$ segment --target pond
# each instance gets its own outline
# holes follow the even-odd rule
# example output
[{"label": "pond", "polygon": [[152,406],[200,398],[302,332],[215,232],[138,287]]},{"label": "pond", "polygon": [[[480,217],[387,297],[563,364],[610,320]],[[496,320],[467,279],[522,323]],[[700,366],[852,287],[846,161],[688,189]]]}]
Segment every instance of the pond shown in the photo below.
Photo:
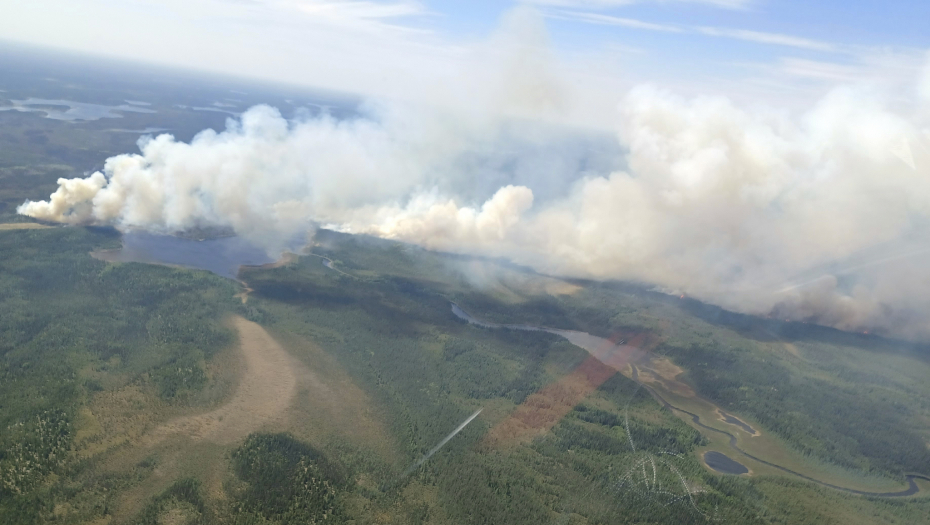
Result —
[{"label": "pond", "polygon": [[121,249],[95,253],[94,257],[111,262],[135,262],[173,265],[206,270],[227,278],[236,279],[240,266],[268,264],[275,261],[263,249],[259,248],[242,238],[234,236],[203,240],[195,240],[166,235],[158,235],[142,232],[128,232],[123,235],[123,245]]},{"label": "pond", "polygon": [[709,451],[703,454],[704,463],[712,469],[720,473],[737,475],[744,474],[749,472],[748,468],[722,453],[714,451]]}]

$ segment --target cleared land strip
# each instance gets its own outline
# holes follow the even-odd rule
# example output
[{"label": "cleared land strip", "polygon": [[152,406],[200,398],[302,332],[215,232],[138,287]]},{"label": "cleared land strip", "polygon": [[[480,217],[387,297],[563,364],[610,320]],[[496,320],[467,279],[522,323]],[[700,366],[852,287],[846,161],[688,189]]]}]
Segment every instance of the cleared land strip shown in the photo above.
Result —
[{"label": "cleared land strip", "polygon": [[35,223],[0,223],[0,231],[11,230],[44,229],[51,228],[51,226]]},{"label": "cleared land strip", "polygon": [[208,413],[178,417],[160,426],[150,433],[148,439],[153,445],[172,435],[179,434],[220,444],[231,444],[245,438],[248,434],[265,426],[284,424],[289,406],[297,392],[297,382],[294,359],[258,324],[237,316],[232,319],[240,337],[240,349],[246,369],[232,399],[224,405]]}]

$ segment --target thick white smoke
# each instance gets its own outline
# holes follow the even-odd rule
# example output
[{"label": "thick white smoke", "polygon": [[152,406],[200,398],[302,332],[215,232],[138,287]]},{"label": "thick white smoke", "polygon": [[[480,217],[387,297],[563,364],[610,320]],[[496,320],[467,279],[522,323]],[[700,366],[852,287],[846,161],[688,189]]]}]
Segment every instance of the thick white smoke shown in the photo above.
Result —
[{"label": "thick white smoke", "polygon": [[[920,259],[898,255],[926,255],[927,238],[916,238],[930,217],[930,157],[915,146],[913,163],[904,162],[894,151],[900,142],[919,144],[923,139],[917,125],[882,108],[880,101],[863,92],[845,88],[834,91],[799,120],[776,113],[747,114],[724,99],[683,100],[652,88],[637,88],[621,103],[621,142],[629,149],[627,170],[578,181],[568,197],[527,213],[531,197],[523,187],[504,187],[479,210],[440,201],[427,206],[420,200],[402,209],[385,208],[376,215],[375,225],[357,224],[354,230],[415,242],[431,248],[498,255],[554,273],[599,278],[631,278],[653,283],[742,311],[779,314],[849,328],[881,328],[913,323],[914,312],[927,312],[930,272]],[[836,264],[817,273],[817,268],[853,257],[881,244],[888,248],[866,258],[883,264]],[[506,214],[498,210],[503,202],[514,202]],[[814,268],[815,279],[796,281]],[[841,278],[856,272],[857,278],[845,284]]]},{"label": "thick white smoke", "polygon": [[[509,90],[492,81],[495,95],[480,92],[464,106],[384,106],[343,122],[326,116],[289,122],[268,106],[253,107],[221,134],[206,130],[186,145],[166,134],[140,143],[141,154],[112,157],[102,171],[84,179],[63,180],[49,201],[24,203],[19,213],[46,220],[171,231],[206,225],[226,226],[273,249],[316,224],[407,241],[435,249],[506,257],[545,271],[572,276],[642,280],[741,311],[804,319],[849,329],[885,329],[909,336],[929,334],[930,265],[923,264],[929,240],[921,236],[930,222],[930,140],[925,132],[930,109],[929,73],[915,81],[913,103],[906,114],[893,111],[881,95],[859,87],[838,87],[802,116],[776,111],[747,111],[722,98],[685,99],[652,87],[637,87],[621,98],[617,144],[627,155],[611,169],[591,169],[584,157],[613,158],[600,145],[593,151],[525,120],[536,108],[550,116],[571,99],[550,68],[533,65],[518,71],[506,66]],[[480,180],[500,181],[501,188],[487,192]],[[491,196],[481,205],[475,195]]]},{"label": "thick white smoke", "polygon": [[399,197],[425,179],[436,159],[451,153],[443,149],[445,129],[427,130],[397,118],[337,120],[325,116],[291,125],[272,107],[257,106],[244,113],[240,121],[230,121],[228,129],[221,133],[203,131],[187,145],[166,134],[140,142],[141,154],[118,155],[107,160],[102,174],[97,172],[86,179],[63,180],[48,202],[25,202],[18,212],[46,220],[70,223],[114,224],[124,228],[172,232],[196,226],[228,226],[272,249],[291,236],[310,227],[312,221],[331,217],[338,219],[341,212],[372,202]]}]

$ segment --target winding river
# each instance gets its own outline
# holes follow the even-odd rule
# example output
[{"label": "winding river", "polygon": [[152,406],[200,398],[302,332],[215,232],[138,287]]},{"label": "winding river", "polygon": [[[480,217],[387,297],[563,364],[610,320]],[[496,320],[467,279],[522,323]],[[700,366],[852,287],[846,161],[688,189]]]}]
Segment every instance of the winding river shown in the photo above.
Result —
[{"label": "winding river", "polygon": [[[638,367],[631,362],[632,379],[645,389],[665,408],[690,416],[694,424],[703,429],[727,436],[729,440],[729,447],[741,455],[757,462],[813,483],[829,488],[856,495],[871,497],[891,498],[911,496],[921,491],[914,480],[919,479],[930,481],[930,476],[916,473],[905,473],[908,489],[894,492],[873,492],[861,491],[835,485],[818,480],[782,466],[766,461],[748,453],[738,446],[736,435],[704,424],[698,415],[671,404],[652,388],[640,380]],[[482,321],[470,315],[455,303],[451,303],[452,313],[459,318],[477,326],[488,328],[535,331],[539,331],[559,335],[588,352],[606,364],[612,364],[605,358],[619,346],[608,340],[583,332],[520,324],[499,324]],[[638,357],[645,354],[637,349]],[[742,465],[727,457],[730,462]]]}]

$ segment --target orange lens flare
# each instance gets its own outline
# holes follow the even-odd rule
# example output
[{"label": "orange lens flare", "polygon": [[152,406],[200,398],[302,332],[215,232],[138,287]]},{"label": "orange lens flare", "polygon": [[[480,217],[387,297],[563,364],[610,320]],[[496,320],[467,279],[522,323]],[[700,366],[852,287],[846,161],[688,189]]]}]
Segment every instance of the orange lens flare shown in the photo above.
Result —
[{"label": "orange lens flare", "polygon": [[498,448],[526,442],[549,431],[576,406],[616,373],[623,370],[632,362],[646,354],[642,348],[653,343],[646,334],[630,335],[625,344],[616,345],[615,341],[621,341],[623,336],[616,333],[611,339],[610,347],[601,348],[586,359],[571,372],[531,395],[506,418],[491,429],[483,440],[482,445],[489,448]]}]

